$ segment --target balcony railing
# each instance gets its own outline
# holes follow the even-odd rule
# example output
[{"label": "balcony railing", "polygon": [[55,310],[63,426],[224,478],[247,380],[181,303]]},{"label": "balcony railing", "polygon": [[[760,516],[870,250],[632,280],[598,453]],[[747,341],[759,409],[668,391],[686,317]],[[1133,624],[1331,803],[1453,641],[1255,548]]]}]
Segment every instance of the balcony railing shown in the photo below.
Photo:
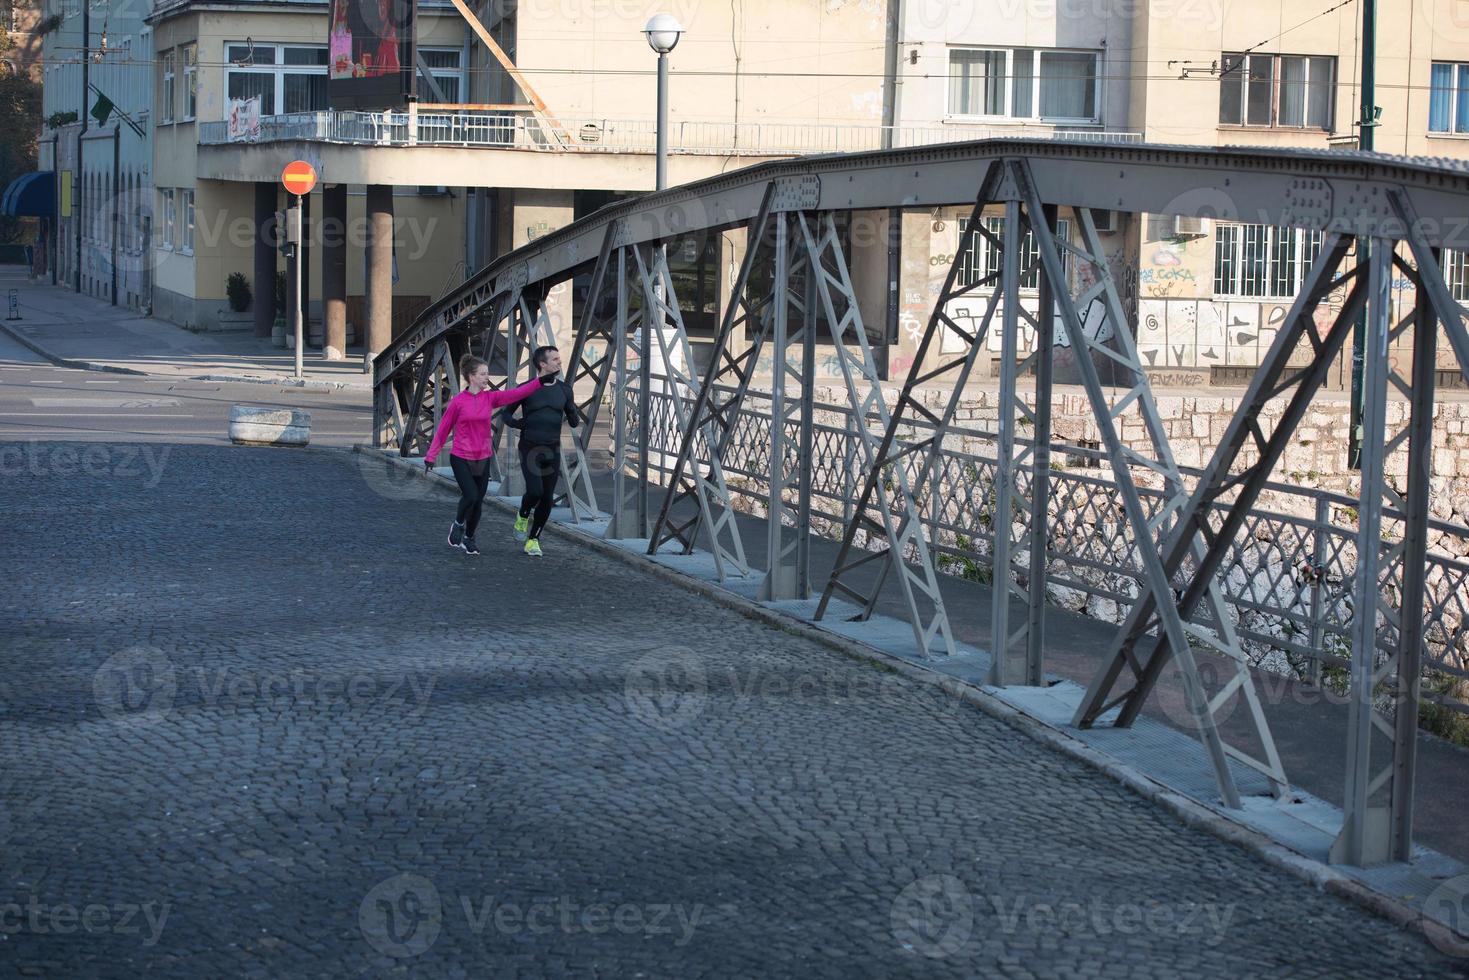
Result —
[{"label": "balcony railing", "polygon": [[[316,111],[262,117],[259,136],[231,139],[225,122],[206,122],[198,127],[201,145],[304,140],[370,146],[442,146],[507,148],[552,152],[654,153],[656,146],[656,124],[650,120],[584,119],[559,120],[556,127],[532,115],[434,110],[426,105],[416,113],[416,126],[407,112]],[[677,121],[670,125],[670,153],[701,155],[782,156],[818,153],[856,152],[883,149],[889,127],[797,122],[741,122]],[[1122,143],[1143,141],[1142,133],[1083,129],[1066,130],[1036,125],[981,127],[890,128],[893,148],[1006,137]]]}]

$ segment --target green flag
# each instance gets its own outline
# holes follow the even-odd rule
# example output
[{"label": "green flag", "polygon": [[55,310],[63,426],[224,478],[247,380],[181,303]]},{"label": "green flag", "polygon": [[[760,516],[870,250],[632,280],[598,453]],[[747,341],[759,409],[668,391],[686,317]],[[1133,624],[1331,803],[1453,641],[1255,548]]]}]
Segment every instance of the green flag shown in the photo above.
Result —
[{"label": "green flag", "polygon": [[97,119],[99,125],[105,125],[112,111],[116,108],[113,102],[104,94],[99,91],[97,101],[89,113]]}]

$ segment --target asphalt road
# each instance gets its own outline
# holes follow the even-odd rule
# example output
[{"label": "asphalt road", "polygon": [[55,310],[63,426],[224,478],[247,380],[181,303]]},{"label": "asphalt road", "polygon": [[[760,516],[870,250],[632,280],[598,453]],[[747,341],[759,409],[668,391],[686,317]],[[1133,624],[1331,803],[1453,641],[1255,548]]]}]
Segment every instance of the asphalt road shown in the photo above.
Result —
[{"label": "asphalt road", "polygon": [[0,332],[0,441],[42,440],[201,443],[228,445],[228,419],[232,404],[301,408],[312,413],[312,445],[345,447],[368,440],[371,429],[370,395],[365,391],[316,389],[264,384],[179,381],[56,367]]}]

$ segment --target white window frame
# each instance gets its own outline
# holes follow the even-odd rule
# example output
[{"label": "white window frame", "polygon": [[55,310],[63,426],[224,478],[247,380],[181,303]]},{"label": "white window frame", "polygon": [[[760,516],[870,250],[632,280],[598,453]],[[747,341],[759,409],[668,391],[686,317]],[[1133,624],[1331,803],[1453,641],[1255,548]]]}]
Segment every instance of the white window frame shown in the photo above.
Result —
[{"label": "white window frame", "polygon": [[194,253],[195,219],[195,191],[192,187],[179,190],[179,216],[180,250],[183,254],[190,255]]},{"label": "white window frame", "polygon": [[159,123],[170,123],[174,122],[175,100],[176,55],[175,49],[169,49],[161,54],[160,58],[162,69],[162,76],[160,90],[161,99]]},{"label": "white window frame", "polygon": [[[994,121],[1005,120],[1051,124],[1100,125],[1103,110],[1102,59],[1103,52],[1093,49],[1061,48],[1042,48],[958,45],[950,47],[947,62],[949,69],[944,82],[948,86],[953,75],[952,57],[955,52],[1000,52],[1005,54],[1004,90],[1003,103],[1007,111],[1000,114],[958,112],[949,102],[950,92],[947,87],[944,94],[946,114],[945,118],[960,121]],[[1047,54],[1068,55],[1090,55],[1093,60],[1093,97],[1095,113],[1092,117],[1054,117],[1041,115],[1041,60]],[[1013,115],[1014,97],[1015,59],[1016,52],[1030,52],[1033,56],[1031,72],[1031,101],[1032,115],[1022,116]]]},{"label": "white window frame", "polygon": [[[462,49],[458,48],[429,46],[416,49],[421,54],[436,53],[454,55],[457,68],[436,68],[431,65],[426,73],[439,82],[451,79],[456,83],[459,103],[466,102],[467,83],[462,56]],[[420,91],[420,110],[432,111],[431,106],[435,105],[426,98],[432,93]]]},{"label": "white window frame", "polygon": [[[1215,221],[1214,245],[1215,249],[1213,285],[1215,298],[1246,301],[1293,299],[1298,293],[1321,246],[1322,232],[1309,229]],[[1259,292],[1248,292],[1244,267],[1252,245],[1263,252],[1262,288]],[[1285,290],[1277,288],[1282,260],[1290,265]],[[1280,246],[1282,234],[1289,236],[1284,248]],[[1222,271],[1227,264],[1228,272]]]},{"label": "white window frame", "polygon": [[[1225,86],[1238,83],[1240,89],[1240,122],[1226,122],[1221,119],[1218,124],[1222,128],[1274,129],[1296,131],[1333,133],[1335,129],[1339,67],[1338,57],[1332,55],[1289,53],[1257,53],[1223,52],[1219,61],[1221,73],[1231,57],[1245,58],[1244,66],[1237,74],[1237,79],[1221,75],[1220,114],[1223,110],[1223,94]],[[1301,59],[1306,67],[1304,91],[1303,123],[1298,126],[1280,122],[1283,96],[1283,64],[1284,59]],[[1268,59],[1272,60],[1270,119],[1268,123],[1249,123],[1249,89],[1250,79],[1248,64],[1251,59]],[[1309,125],[1310,107],[1311,73],[1314,62],[1325,58],[1330,64],[1330,78],[1327,83],[1328,103],[1326,111],[1327,123],[1324,127]]]},{"label": "white window frame", "polygon": [[[1469,128],[1458,128],[1458,107],[1460,99],[1469,97],[1468,86],[1462,84],[1469,68],[1469,63],[1434,59],[1431,63],[1430,70],[1429,118],[1426,132],[1430,135],[1441,136],[1460,136],[1469,135]],[[1432,124],[1433,98],[1432,70],[1438,67],[1449,67],[1451,74],[1451,83],[1448,89],[1450,103],[1448,127],[1444,129],[1435,129]]]},{"label": "white window frame", "polygon": [[326,79],[329,69],[329,65],[285,65],[285,53],[287,49],[309,49],[327,52],[329,45],[303,42],[283,42],[269,43],[253,42],[253,51],[272,50],[274,64],[238,67],[228,57],[233,47],[250,47],[244,40],[232,40],[225,43],[226,62],[222,104],[222,119],[228,120],[230,98],[229,93],[230,76],[234,73],[268,75],[273,76],[273,90],[274,112],[267,114],[262,106],[262,115],[276,115],[285,114],[285,75],[319,75]]},{"label": "white window frame", "polygon": [[160,201],[160,207],[163,217],[163,232],[159,246],[161,250],[173,251],[175,246],[176,210],[175,190],[169,188],[159,189]]},{"label": "white window frame", "polygon": [[183,81],[183,99],[184,105],[181,117],[182,121],[194,121],[197,114],[197,42],[189,42],[179,47]]}]

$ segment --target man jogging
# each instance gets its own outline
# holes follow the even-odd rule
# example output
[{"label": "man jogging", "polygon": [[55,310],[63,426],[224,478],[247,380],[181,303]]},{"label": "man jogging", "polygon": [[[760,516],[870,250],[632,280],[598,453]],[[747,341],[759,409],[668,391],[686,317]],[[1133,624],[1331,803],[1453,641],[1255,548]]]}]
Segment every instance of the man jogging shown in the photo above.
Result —
[{"label": "man jogging", "polygon": [[570,384],[557,378],[562,365],[559,351],[555,346],[542,346],[533,351],[532,362],[543,386],[503,414],[505,425],[520,430],[519,455],[526,488],[514,527],[516,540],[524,540],[524,555],[538,557],[542,555],[539,538],[552,510],[560,466],[561,427],[563,419],[574,428],[581,424],[581,418],[575,405]]}]

